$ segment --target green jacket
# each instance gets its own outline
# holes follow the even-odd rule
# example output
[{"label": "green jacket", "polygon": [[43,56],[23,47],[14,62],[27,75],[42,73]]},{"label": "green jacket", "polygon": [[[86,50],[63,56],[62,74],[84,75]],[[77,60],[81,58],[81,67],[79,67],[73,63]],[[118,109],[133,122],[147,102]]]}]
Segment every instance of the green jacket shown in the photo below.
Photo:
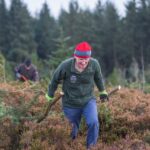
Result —
[{"label": "green jacket", "polygon": [[95,98],[94,95],[94,82],[99,90],[99,91],[103,91],[104,89],[104,85],[103,83],[101,69],[99,64],[97,60],[93,58],[91,58],[87,67],[82,73],[78,72],[75,68],[75,60],[74,58],[70,58],[61,63],[55,71],[52,78],[51,82],[49,85],[48,95],[52,97],[53,97],[58,85],[61,82],[59,81],[63,81],[63,89],[64,95],[62,99],[63,106],[67,107],[76,108],[80,108],[84,106],[87,102],[93,98]]}]

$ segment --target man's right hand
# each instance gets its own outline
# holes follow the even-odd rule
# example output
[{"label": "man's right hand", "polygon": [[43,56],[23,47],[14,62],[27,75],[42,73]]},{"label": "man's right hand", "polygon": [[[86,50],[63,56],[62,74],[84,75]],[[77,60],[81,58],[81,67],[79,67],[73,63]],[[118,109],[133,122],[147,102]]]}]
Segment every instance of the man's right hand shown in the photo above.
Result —
[{"label": "man's right hand", "polygon": [[53,101],[53,97],[51,97],[47,94],[45,94],[45,98],[46,98],[48,102]]},{"label": "man's right hand", "polygon": [[100,99],[103,103],[104,102],[109,100],[108,93],[107,94],[106,90],[102,91],[100,93]]},{"label": "man's right hand", "polygon": [[21,74],[20,73],[16,73],[16,76],[19,80],[21,78]]}]

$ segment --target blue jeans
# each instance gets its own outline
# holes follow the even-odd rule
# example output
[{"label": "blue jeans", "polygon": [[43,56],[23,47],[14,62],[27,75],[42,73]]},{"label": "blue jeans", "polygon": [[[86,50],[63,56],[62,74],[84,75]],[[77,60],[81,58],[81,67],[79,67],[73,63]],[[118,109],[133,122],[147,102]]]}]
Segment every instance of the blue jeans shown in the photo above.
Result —
[{"label": "blue jeans", "polygon": [[87,148],[89,148],[91,146],[95,145],[97,142],[98,137],[99,133],[99,125],[97,109],[96,101],[97,100],[93,99],[91,100],[82,108],[72,108],[64,107],[63,110],[65,115],[69,120],[73,126],[71,134],[72,138],[72,139],[76,138],[79,129],[79,125],[81,120],[82,114],[85,117],[86,123],[88,127],[87,140]]}]

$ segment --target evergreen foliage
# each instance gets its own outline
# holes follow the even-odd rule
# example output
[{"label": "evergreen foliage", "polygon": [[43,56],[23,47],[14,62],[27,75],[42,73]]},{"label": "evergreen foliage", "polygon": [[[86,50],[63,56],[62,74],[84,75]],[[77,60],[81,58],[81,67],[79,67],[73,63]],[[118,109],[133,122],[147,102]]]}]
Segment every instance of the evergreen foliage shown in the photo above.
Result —
[{"label": "evergreen foliage", "polygon": [[137,17],[138,17],[136,13],[137,9],[136,6],[137,8],[135,1],[132,1],[128,3],[126,7],[127,11],[127,14],[122,25],[123,26],[123,30],[122,31],[124,36],[122,36],[122,46],[120,47],[120,51],[119,53],[121,57],[119,57],[119,58],[121,64],[122,61],[122,65],[126,67],[130,67],[129,66],[132,60],[132,57],[134,57],[136,53],[137,47],[136,48],[137,36]]},{"label": "evergreen foliage", "polygon": [[20,53],[21,56],[23,52],[30,53],[35,52],[35,44],[33,34],[33,30],[31,27],[31,18],[29,13],[25,4],[23,4],[21,0],[12,0],[12,1],[9,13],[9,44],[8,42],[9,46],[8,53],[9,59],[15,59],[11,57],[14,55],[15,55],[17,49],[17,53]]},{"label": "evergreen foliage", "polygon": [[[63,30],[65,34],[65,37],[71,36],[70,37],[69,45],[72,46],[78,43],[79,40],[77,39],[80,38],[81,34],[79,34],[80,30],[79,29],[80,26],[78,24],[80,17],[79,19],[80,13],[79,14],[80,10],[80,9],[77,1],[75,0],[71,1],[70,0],[69,7],[69,12],[67,12],[63,10],[60,12],[62,12],[59,17],[59,23]],[[83,38],[82,40],[84,40]]]},{"label": "evergreen foliage", "polygon": [[[38,118],[40,116],[32,116],[32,112],[31,114],[30,112],[33,106],[35,106],[38,102],[39,98],[38,100],[39,95],[41,95],[41,91],[35,91],[38,89],[32,89],[32,86],[36,88],[40,88],[39,87],[38,85],[35,86],[34,84],[30,83],[29,82],[30,86],[29,85],[28,88],[29,89],[35,90],[34,97],[31,99],[29,99],[27,100],[26,94],[30,94],[32,93],[28,93],[27,90],[24,89],[17,90],[13,92],[13,91],[0,90],[0,120],[2,120],[4,118],[11,118],[14,124],[17,124],[24,120],[34,120]],[[6,98],[6,96],[9,102],[9,104],[7,101],[7,104],[4,103],[4,99],[3,101],[2,98]],[[10,100],[11,97],[13,97],[13,98],[10,102]],[[21,92],[24,90],[24,94]],[[15,83],[13,83],[14,85],[15,87]],[[18,98],[17,99],[17,100],[14,99]]]},{"label": "evergreen foliage", "polygon": [[122,71],[117,68],[114,68],[113,72],[108,76],[107,80],[109,83],[109,85],[124,85],[126,81],[125,82],[124,77]]},{"label": "evergreen foliage", "polygon": [[113,4],[109,2],[107,2],[106,5],[103,15],[103,30],[104,34],[102,38],[102,50],[105,52],[102,58],[105,63],[105,64],[104,68],[108,68],[105,70],[106,75],[110,74],[113,70],[114,67],[116,67],[118,62],[117,57],[117,39],[118,29],[119,17],[115,8]]},{"label": "evergreen foliage", "polygon": [[68,47],[68,44],[67,44],[70,39],[70,37],[64,37],[64,33],[62,29],[59,30],[61,30],[60,32],[60,36],[57,40],[56,38],[57,47],[58,47],[57,51],[52,52],[52,56],[50,58],[50,62],[49,60],[50,66],[50,67],[52,70],[56,68],[62,61],[72,56],[73,56],[73,49],[72,47]]},{"label": "evergreen foliage", "polygon": [[8,12],[6,8],[5,1],[4,0],[0,0],[0,52],[3,52],[1,53],[6,54],[7,46],[8,42],[7,44],[7,38],[8,38],[7,34],[7,30],[8,18]]},{"label": "evergreen foliage", "polygon": [[54,40],[57,36],[59,34],[55,31],[57,31],[57,26],[54,18],[50,15],[50,11],[48,7],[47,3],[44,3],[38,19],[37,22],[36,27],[36,31],[35,29],[36,33],[34,34],[36,34],[35,38],[37,43],[37,53],[40,58],[44,59],[48,59],[52,52],[56,50],[56,45],[54,41]]},{"label": "evergreen foliage", "polygon": [[126,73],[131,65],[134,57],[138,65],[140,79],[145,83],[145,71],[147,71],[149,67],[150,59],[149,60],[150,54],[149,52],[150,46],[149,40],[150,36],[150,17],[149,19],[150,11],[150,4],[149,0],[138,0],[140,1],[132,0],[128,1],[126,5],[126,14],[124,17],[120,17],[112,2],[107,2],[104,4],[99,0],[98,0],[93,12],[88,7],[82,10],[76,0],[70,1],[69,6],[69,10],[67,11],[62,8],[60,15],[57,20],[52,16],[46,2],[44,3],[42,8],[37,16],[31,17],[29,12],[26,6],[22,0],[12,0],[8,10],[5,5],[5,0],[0,0],[0,50],[6,59],[6,64],[11,64],[9,68],[14,67],[15,63],[21,63],[29,54],[39,68],[42,77],[49,75],[49,70],[53,70],[60,62],[66,58],[70,57],[73,52],[69,49],[73,49],[77,43],[84,41],[89,42],[93,48],[92,55],[97,58],[101,65],[103,74],[106,78],[112,74],[113,74],[115,68],[122,69],[124,73],[123,77],[126,78]]},{"label": "evergreen foliage", "polygon": [[94,56],[98,59],[101,64],[102,68],[104,66],[104,62],[101,60],[104,54],[103,46],[102,46],[104,34],[104,29],[103,31],[104,23],[104,18],[103,14],[104,8],[102,5],[100,0],[98,0],[97,4],[96,5],[95,9],[93,13],[93,35],[94,33],[93,37],[94,35],[93,40],[93,47],[94,51],[93,49]]},{"label": "evergreen foliage", "polygon": [[6,78],[5,67],[5,59],[3,55],[1,53],[0,55],[0,82],[6,82]]}]

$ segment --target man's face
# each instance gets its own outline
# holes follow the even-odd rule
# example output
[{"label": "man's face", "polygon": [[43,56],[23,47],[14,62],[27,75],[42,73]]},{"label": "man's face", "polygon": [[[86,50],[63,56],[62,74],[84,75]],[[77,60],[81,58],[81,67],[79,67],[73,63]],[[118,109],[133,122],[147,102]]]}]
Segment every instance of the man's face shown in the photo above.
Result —
[{"label": "man's face", "polygon": [[87,66],[89,62],[90,58],[79,58],[75,56],[76,62],[75,62],[77,67],[82,70],[84,70]]},{"label": "man's face", "polygon": [[26,64],[25,66],[26,70],[30,70],[31,66],[32,65],[27,66]]}]

